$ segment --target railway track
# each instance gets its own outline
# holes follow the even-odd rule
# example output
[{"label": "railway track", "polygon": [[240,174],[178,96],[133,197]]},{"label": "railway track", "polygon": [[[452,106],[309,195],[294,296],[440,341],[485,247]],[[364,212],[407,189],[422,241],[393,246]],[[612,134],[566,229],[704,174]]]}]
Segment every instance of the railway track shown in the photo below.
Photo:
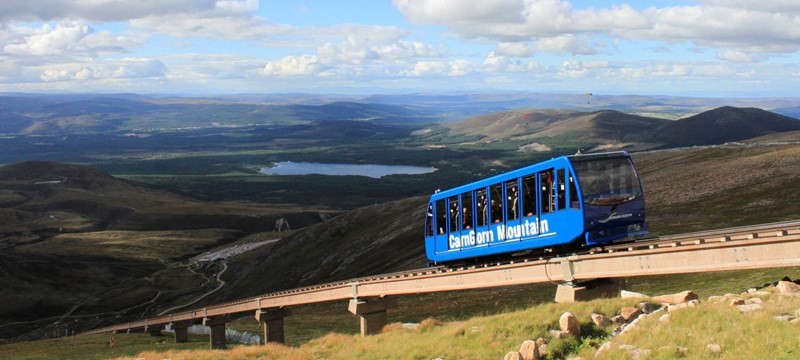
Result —
[{"label": "railway track", "polygon": [[566,255],[540,256],[455,267],[434,267],[352,279],[281,291],[223,303],[208,307],[149,318],[144,320],[104,327],[87,332],[89,334],[160,326],[171,323],[191,321],[276,309],[306,304],[339,300],[380,299],[391,296],[550,282],[558,283],[587,281],[592,279],[705,272],[777,267],[800,266],[800,221],[783,222],[673,235],[588,249]]}]

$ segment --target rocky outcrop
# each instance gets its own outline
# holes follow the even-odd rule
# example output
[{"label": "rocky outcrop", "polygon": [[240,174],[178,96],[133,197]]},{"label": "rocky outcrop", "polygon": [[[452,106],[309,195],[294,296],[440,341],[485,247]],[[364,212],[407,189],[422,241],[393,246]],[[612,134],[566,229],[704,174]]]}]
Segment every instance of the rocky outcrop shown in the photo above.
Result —
[{"label": "rocky outcrop", "polygon": [[[691,349],[679,346],[664,346],[654,350],[641,348],[627,344],[616,345],[612,339],[634,329],[648,317],[658,318],[657,322],[643,322],[654,326],[668,326],[677,312],[702,305],[696,294],[688,290],[679,293],[653,296],[623,290],[620,296],[630,299],[643,299],[648,301],[640,303],[635,307],[629,306],[621,308],[614,314],[590,313],[590,319],[596,330],[601,330],[612,325],[618,324],[609,334],[609,340],[597,347],[595,358],[606,352],[623,351],[628,359],[643,359],[666,355],[684,357],[688,356],[715,357],[721,356],[724,350],[722,345],[715,343],[707,344],[705,349]],[[800,284],[787,280],[776,282],[765,288],[752,288],[739,295],[730,293],[720,296],[710,296],[706,302],[720,306],[735,306],[743,316],[750,313],[761,311],[770,303],[789,297],[800,296]],[[547,340],[539,337],[536,341],[526,340],[517,351],[509,352],[504,359],[538,359],[547,358],[554,355],[547,353]],[[573,313],[565,312],[559,317],[559,329],[550,330],[549,335],[554,338],[580,337],[581,331],[580,321]],[[773,316],[773,320],[792,324],[800,324],[800,309]]]}]

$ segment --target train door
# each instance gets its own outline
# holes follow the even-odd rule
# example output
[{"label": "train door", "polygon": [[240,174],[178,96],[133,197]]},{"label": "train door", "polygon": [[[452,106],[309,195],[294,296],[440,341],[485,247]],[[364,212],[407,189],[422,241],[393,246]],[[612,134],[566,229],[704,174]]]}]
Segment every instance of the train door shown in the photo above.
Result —
[{"label": "train door", "polygon": [[528,236],[534,236],[538,235],[538,228],[540,211],[539,210],[539,201],[540,195],[539,187],[537,183],[537,174],[530,174],[532,175],[523,176],[521,180],[521,187],[519,191],[521,192],[521,207],[522,221],[528,225]]},{"label": "train door", "polygon": [[486,246],[491,242],[492,238],[489,228],[490,220],[490,212],[491,208],[487,192],[487,188],[481,188],[474,191],[475,201],[475,214],[474,218],[476,239],[476,246]]},{"label": "train door", "polygon": [[498,237],[504,237],[506,241],[513,240],[520,240],[523,235],[521,231],[515,231],[521,229],[521,210],[520,212],[521,205],[519,193],[519,179],[515,179],[504,182],[504,188],[505,196],[504,194],[505,229],[505,234],[498,234]]},{"label": "train door", "polygon": [[435,218],[433,229],[435,233],[434,236],[434,252],[439,253],[444,252],[449,250],[448,240],[447,217],[448,219],[446,200],[444,199],[435,200],[434,211],[434,220]]},{"label": "train door", "polygon": [[557,224],[558,198],[558,182],[554,169],[548,169],[538,173],[539,183],[539,198],[540,202],[539,215],[539,236],[545,236],[552,235],[550,232],[550,224]]},{"label": "train door", "polygon": [[488,194],[489,202],[489,229],[492,234],[499,234],[491,240],[494,242],[501,241],[500,233],[505,231],[504,214],[503,206],[504,208],[503,185],[500,183],[489,186],[489,196]]}]

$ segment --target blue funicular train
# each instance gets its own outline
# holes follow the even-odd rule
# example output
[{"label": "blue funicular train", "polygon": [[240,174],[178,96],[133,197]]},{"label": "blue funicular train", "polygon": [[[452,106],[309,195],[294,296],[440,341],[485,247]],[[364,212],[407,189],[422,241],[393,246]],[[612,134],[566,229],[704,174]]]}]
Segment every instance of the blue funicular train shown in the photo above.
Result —
[{"label": "blue funicular train", "polygon": [[646,234],[645,210],[642,186],[630,155],[625,151],[559,157],[444,191],[438,191],[429,199],[425,227],[426,256],[434,263],[455,263],[473,259],[492,258],[514,254],[548,250],[553,251],[578,245],[601,245],[617,240]]}]

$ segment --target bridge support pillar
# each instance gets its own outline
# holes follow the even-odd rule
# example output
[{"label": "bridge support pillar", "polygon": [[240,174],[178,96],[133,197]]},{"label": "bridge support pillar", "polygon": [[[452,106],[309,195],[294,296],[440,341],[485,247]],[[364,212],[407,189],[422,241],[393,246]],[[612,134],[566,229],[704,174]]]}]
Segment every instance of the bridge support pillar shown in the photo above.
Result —
[{"label": "bridge support pillar", "polygon": [[153,337],[157,337],[162,336],[162,331],[161,333],[163,326],[161,325],[149,325],[145,327],[145,332],[147,332]]},{"label": "bridge support pillar", "polygon": [[559,303],[568,303],[580,301],[587,301],[600,298],[618,297],[621,290],[625,290],[626,284],[624,278],[605,278],[578,283],[580,284],[572,283],[572,285],[566,284],[559,284],[556,292],[555,301]]},{"label": "bridge support pillar", "polygon": [[284,318],[293,314],[289,308],[274,308],[263,310],[260,309],[255,312],[255,317],[259,322],[263,334],[262,343],[265,344],[269,342],[281,343],[285,343],[284,332]]},{"label": "bridge support pillar", "polygon": [[379,333],[386,324],[387,318],[386,309],[398,306],[395,298],[384,298],[353,299],[350,301],[348,310],[353,314],[360,316],[360,331],[362,336],[365,336]]},{"label": "bridge support pillar", "polygon": [[192,320],[186,320],[184,321],[179,321],[170,323],[170,327],[174,330],[175,338],[175,343],[182,343],[188,341],[188,328],[196,323]]},{"label": "bridge support pillar", "polygon": [[218,316],[209,318],[210,317],[203,318],[203,325],[210,328],[210,334],[209,336],[211,349],[226,349],[226,324],[231,321],[230,316]]}]

